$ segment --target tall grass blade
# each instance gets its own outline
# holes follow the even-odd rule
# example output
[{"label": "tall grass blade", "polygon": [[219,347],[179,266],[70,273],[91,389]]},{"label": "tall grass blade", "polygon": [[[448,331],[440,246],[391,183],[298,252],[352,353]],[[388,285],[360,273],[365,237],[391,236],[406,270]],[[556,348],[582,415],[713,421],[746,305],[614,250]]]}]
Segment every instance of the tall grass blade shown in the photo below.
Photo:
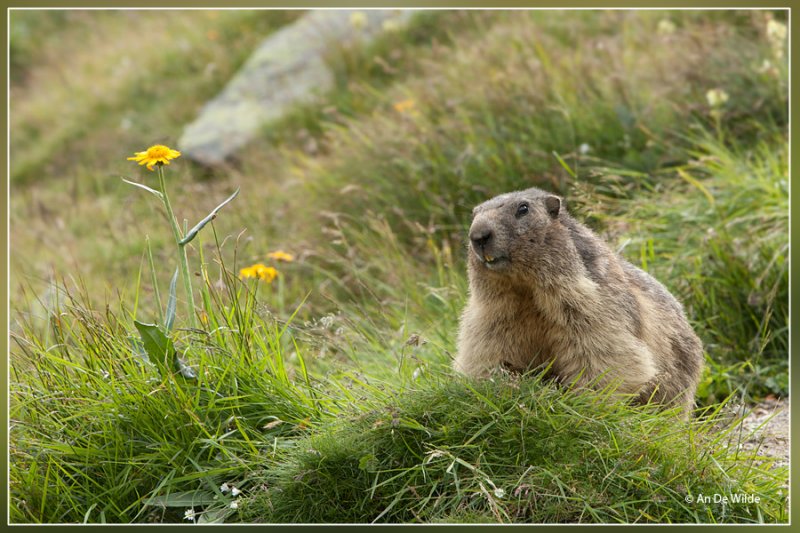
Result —
[{"label": "tall grass blade", "polygon": [[554,151],[552,152],[554,156],[560,164],[573,179],[577,178],[576,174],[557,152]]}]

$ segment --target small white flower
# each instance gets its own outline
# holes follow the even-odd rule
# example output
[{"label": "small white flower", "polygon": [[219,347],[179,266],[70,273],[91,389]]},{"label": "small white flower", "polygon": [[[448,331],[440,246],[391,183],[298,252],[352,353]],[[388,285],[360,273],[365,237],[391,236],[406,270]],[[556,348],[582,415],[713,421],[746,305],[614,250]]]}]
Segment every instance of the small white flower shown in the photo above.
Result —
[{"label": "small white flower", "polygon": [[382,22],[382,27],[383,31],[388,32],[394,32],[400,30],[400,24],[397,20],[393,19],[388,19]]},{"label": "small white flower", "polygon": [[662,35],[668,35],[674,33],[676,29],[676,25],[671,20],[667,19],[663,19],[659,21],[657,29],[658,33]]},{"label": "small white flower", "polygon": [[722,106],[729,100],[729,96],[726,92],[718,88],[707,91],[706,96],[709,106],[713,108],[717,108]]},{"label": "small white flower", "polygon": [[195,512],[193,508],[190,508],[185,511],[184,515],[184,519],[193,521],[195,518]]},{"label": "small white flower", "polygon": [[227,483],[223,483],[220,487],[220,491],[223,493],[230,491],[230,487]]},{"label": "small white flower", "polygon": [[786,25],[771,18],[767,25],[767,38],[771,45],[776,58],[783,58],[784,45],[787,35],[787,29]]},{"label": "small white flower", "polygon": [[230,508],[233,509],[238,509],[238,505],[239,506],[237,501],[233,501],[232,503],[231,501]]},{"label": "small white flower", "polygon": [[231,492],[232,496],[238,496],[241,492],[238,488],[234,487],[232,487]]},{"label": "small white flower", "polygon": [[588,154],[591,150],[591,146],[587,143],[582,143],[579,147],[579,153],[583,155],[584,155]]},{"label": "small white flower", "polygon": [[768,21],[767,28],[767,36],[771,43],[783,44],[787,36],[787,29],[786,25],[776,20],[772,19]]},{"label": "small white flower", "polygon": [[350,16],[350,22],[353,27],[357,30],[363,29],[367,22],[367,17],[365,13],[361,11],[355,11]]},{"label": "small white flower", "polygon": [[495,488],[494,490],[494,494],[496,498],[501,499],[505,496],[505,492],[504,489],[500,488]]},{"label": "small white flower", "polygon": [[417,380],[423,372],[423,370],[421,367],[417,367],[413,372],[412,374],[412,378],[413,380]]},{"label": "small white flower", "polygon": [[330,315],[323,316],[319,321],[321,325],[325,328],[329,328],[334,324],[335,318],[333,315],[329,314]]}]

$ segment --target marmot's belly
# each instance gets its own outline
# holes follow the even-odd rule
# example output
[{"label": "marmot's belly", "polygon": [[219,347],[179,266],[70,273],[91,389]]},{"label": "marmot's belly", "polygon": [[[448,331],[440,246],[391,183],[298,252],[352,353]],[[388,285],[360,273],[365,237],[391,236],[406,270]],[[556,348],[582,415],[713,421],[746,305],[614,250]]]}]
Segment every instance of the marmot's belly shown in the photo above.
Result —
[{"label": "marmot's belly", "polygon": [[607,328],[607,321],[588,327],[592,321],[583,321],[578,328],[553,324],[541,320],[533,324],[527,324],[518,330],[519,335],[508,337],[508,331],[497,332],[505,338],[505,349],[501,357],[504,365],[514,370],[525,371],[552,363],[551,372],[562,380],[569,381],[576,379],[587,382],[604,376],[604,381],[611,380],[618,381],[622,392],[632,392],[656,377],[657,369],[652,354],[647,346],[623,327]]}]

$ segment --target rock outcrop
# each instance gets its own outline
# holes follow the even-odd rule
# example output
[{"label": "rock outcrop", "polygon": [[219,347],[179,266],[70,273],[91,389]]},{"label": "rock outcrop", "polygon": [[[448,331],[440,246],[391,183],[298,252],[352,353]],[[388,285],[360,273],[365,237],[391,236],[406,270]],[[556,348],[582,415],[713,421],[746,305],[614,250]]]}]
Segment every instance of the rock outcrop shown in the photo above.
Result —
[{"label": "rock outcrop", "polygon": [[205,105],[196,119],[186,126],[177,146],[185,156],[208,166],[220,165],[255,137],[262,128],[284,115],[292,106],[309,101],[333,87],[334,75],[324,60],[331,47],[366,43],[381,32],[398,28],[408,20],[414,12],[409,10],[367,10],[337,9],[333,10],[312,10],[294,22],[280,29],[265,39],[219,95]]}]

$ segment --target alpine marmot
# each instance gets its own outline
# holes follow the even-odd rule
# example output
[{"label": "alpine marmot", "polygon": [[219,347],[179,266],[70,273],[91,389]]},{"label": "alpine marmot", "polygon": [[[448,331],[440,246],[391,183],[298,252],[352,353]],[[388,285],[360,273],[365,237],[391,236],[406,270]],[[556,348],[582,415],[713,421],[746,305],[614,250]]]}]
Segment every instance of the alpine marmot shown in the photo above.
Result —
[{"label": "alpine marmot", "polygon": [[640,402],[677,403],[692,408],[704,358],[702,344],[687,321],[682,306],[656,279],[614,253],[603,240],[568,214],[561,197],[533,188],[500,195],[474,208],[469,235],[468,271],[470,295],[461,319],[455,370],[471,376],[486,376],[499,366],[519,372],[550,364],[550,374],[563,383],[600,386],[615,383],[619,392],[633,394]]}]

